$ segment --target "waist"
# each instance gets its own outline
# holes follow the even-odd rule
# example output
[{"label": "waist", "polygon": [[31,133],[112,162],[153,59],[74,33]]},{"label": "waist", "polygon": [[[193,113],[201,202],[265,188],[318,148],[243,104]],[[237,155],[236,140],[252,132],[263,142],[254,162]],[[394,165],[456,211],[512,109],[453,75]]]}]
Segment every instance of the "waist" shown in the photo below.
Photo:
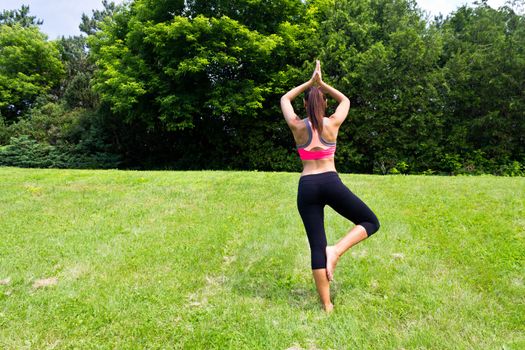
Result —
[{"label": "waist", "polygon": [[337,171],[333,170],[332,170],[324,172],[311,174],[302,174],[299,180],[300,183],[305,182],[322,182],[329,179],[335,178],[339,178]]},{"label": "waist", "polygon": [[328,172],[336,172],[336,170],[334,158],[327,158],[329,159],[315,160],[302,160],[303,167],[303,171],[302,169],[301,175],[306,175],[323,173]]}]

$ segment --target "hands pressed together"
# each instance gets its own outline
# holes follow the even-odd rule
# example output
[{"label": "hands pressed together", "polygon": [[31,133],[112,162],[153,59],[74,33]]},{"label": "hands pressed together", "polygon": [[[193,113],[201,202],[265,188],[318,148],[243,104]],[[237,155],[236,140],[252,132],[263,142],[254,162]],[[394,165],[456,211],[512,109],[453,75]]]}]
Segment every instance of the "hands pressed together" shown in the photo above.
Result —
[{"label": "hands pressed together", "polygon": [[318,86],[324,94],[327,94],[338,102],[335,112],[329,117],[337,128],[345,119],[348,113],[350,106],[350,100],[342,93],[322,80],[321,64],[319,60],[316,60],[316,65],[311,78],[306,82],[293,88],[281,97],[280,104],[285,119],[292,130],[298,126],[303,124],[295,112],[292,105],[292,101],[311,86]]},{"label": "hands pressed together", "polygon": [[309,82],[311,86],[312,85],[320,85],[323,83],[320,62],[319,60],[316,60],[316,66],[314,70],[313,74]]}]

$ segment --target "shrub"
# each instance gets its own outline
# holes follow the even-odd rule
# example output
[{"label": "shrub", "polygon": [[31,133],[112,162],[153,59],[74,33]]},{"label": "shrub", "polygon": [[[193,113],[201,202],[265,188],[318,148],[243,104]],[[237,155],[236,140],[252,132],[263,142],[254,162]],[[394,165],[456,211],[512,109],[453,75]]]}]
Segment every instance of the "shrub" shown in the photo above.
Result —
[{"label": "shrub", "polygon": [[41,143],[27,135],[22,135],[18,137],[11,137],[10,144],[0,147],[0,166],[14,166],[32,168],[117,168],[120,162],[120,156],[105,152],[98,152],[90,154],[83,153],[81,145],[62,144],[57,146]]},{"label": "shrub", "polygon": [[442,157],[441,162],[441,169],[448,172],[453,174],[457,174],[462,167],[461,159],[460,155],[456,154],[446,154]]},{"label": "shrub", "polygon": [[8,143],[9,141],[9,129],[7,124],[6,124],[4,119],[0,113],[0,145],[4,145]]},{"label": "shrub", "polygon": [[0,144],[6,145],[0,150],[0,165],[5,165],[25,167],[88,168],[114,168],[121,164],[121,157],[113,152],[105,130],[103,118],[96,111],[82,108],[69,109],[63,103],[49,102],[47,98],[42,98],[37,105],[15,123],[8,125],[0,118]]},{"label": "shrub", "polygon": [[513,161],[508,163],[501,166],[500,165],[499,173],[500,175],[509,176],[525,176],[525,164],[521,164],[521,163],[517,161]]}]

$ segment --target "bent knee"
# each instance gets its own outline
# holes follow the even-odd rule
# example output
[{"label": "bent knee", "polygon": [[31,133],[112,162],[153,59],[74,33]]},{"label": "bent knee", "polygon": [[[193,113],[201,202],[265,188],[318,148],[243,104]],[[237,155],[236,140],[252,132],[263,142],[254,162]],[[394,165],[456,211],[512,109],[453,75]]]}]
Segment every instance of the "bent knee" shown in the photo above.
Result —
[{"label": "bent knee", "polygon": [[380,223],[378,219],[376,218],[373,219],[368,221],[360,223],[360,225],[364,227],[368,237],[375,233],[379,230],[380,226]]},{"label": "bent knee", "polygon": [[379,221],[376,217],[376,219],[374,223],[374,229],[373,233],[377,232],[380,228],[380,226],[381,226]]}]

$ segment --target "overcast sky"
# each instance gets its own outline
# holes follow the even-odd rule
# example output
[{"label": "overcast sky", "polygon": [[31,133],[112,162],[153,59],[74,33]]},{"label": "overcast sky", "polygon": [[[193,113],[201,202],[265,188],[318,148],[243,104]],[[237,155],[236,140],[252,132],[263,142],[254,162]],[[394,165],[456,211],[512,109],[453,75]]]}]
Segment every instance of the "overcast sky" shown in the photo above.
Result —
[{"label": "overcast sky", "polygon": [[[62,35],[67,36],[80,34],[78,27],[80,22],[82,13],[91,14],[93,9],[102,9],[102,0],[0,0],[0,10],[9,9],[18,9],[23,5],[29,5],[30,9],[30,14],[44,20],[41,30],[49,36],[49,39],[55,39]],[[441,13],[445,16],[459,7],[464,4],[471,4],[473,0],[417,0],[417,2],[422,9],[429,12],[431,16],[437,15]],[[488,0],[489,5],[495,8],[502,6],[506,0]],[[125,0],[113,0],[117,3],[121,3]]]}]

